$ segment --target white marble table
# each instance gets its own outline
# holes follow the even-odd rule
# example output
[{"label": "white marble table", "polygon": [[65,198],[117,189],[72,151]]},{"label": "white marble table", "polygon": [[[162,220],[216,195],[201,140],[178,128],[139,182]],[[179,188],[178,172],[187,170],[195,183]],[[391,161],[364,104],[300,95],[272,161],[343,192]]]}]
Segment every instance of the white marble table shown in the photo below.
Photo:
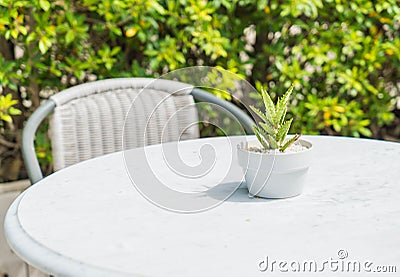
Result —
[{"label": "white marble table", "polygon": [[[323,273],[291,272],[308,261],[316,261],[318,270],[322,269],[323,263],[329,261],[348,262],[371,262],[369,269],[374,271],[378,265],[397,266],[397,275],[400,270],[400,144],[371,140],[333,137],[305,136],[314,146],[314,159],[310,169],[305,193],[297,197],[281,200],[249,199],[246,189],[240,188],[228,199],[214,208],[198,213],[187,214],[172,212],[158,207],[142,196],[132,183],[126,170],[122,153],[116,153],[83,162],[60,171],[46,178],[25,191],[13,204],[6,217],[5,228],[8,242],[18,255],[32,265],[57,276],[266,276],[287,271],[283,276],[340,276],[340,266],[334,273],[335,265],[330,269],[325,263]],[[224,137],[181,142],[179,146],[179,153],[187,164],[197,165],[200,161],[199,148],[205,143],[215,147],[217,162],[202,183],[191,181],[186,182],[189,191],[215,184],[222,180],[229,186],[240,184],[242,175],[236,160],[236,156],[228,146]],[[160,165],[159,171],[155,168],[154,173],[175,189],[184,188],[186,183]],[[151,182],[141,170],[142,158],[134,149],[127,152],[133,160],[137,159],[135,171],[146,182]],[[157,145],[147,148],[152,163],[161,163],[161,147]],[[369,272],[368,276],[396,276],[390,273],[378,275]],[[233,171],[225,170],[226,163],[232,167]],[[236,136],[234,143],[245,138]],[[231,172],[229,177],[224,179],[226,172]],[[342,276],[354,276],[346,272]]]}]

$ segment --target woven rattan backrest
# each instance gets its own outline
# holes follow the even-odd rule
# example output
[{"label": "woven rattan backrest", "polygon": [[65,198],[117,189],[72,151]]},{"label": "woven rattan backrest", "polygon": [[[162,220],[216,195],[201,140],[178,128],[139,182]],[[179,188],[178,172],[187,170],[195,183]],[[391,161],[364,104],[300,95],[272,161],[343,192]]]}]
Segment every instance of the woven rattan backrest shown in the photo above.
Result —
[{"label": "woven rattan backrest", "polygon": [[53,96],[52,100],[57,104],[50,122],[54,169],[57,170],[84,160],[98,156],[126,149],[169,141],[175,141],[179,139],[190,139],[199,137],[197,112],[193,98],[189,93],[191,88],[184,84],[170,81],[141,78],[125,78],[93,82],[71,88]]}]

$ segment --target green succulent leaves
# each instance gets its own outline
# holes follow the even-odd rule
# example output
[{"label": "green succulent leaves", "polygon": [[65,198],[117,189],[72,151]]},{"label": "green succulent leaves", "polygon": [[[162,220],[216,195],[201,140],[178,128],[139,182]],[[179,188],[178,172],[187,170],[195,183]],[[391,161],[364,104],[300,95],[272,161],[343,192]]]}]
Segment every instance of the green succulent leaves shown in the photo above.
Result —
[{"label": "green succulent leaves", "polygon": [[273,102],[271,98],[265,89],[261,89],[261,93],[265,109],[265,113],[253,106],[249,107],[263,120],[259,124],[253,127],[253,129],[258,140],[264,149],[277,149],[282,152],[299,139],[300,135],[295,135],[290,140],[285,140],[293,119],[285,120],[289,98],[293,90],[293,86],[291,86],[282,97],[277,100],[276,106]]}]

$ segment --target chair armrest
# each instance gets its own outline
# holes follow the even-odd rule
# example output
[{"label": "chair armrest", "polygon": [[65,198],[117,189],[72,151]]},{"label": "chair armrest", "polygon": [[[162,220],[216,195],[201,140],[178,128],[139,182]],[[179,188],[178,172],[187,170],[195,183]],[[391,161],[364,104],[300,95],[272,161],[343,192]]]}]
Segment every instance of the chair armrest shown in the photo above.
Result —
[{"label": "chair armrest", "polygon": [[224,108],[229,111],[232,115],[236,117],[241,124],[247,134],[254,134],[253,127],[255,123],[251,117],[238,107],[230,102],[217,97],[210,93],[200,89],[194,88],[191,93],[195,100],[212,103],[220,106]]},{"label": "chair armrest", "polygon": [[38,128],[41,123],[54,109],[56,105],[54,101],[50,100],[47,100],[31,115],[26,124],[23,130],[22,137],[22,154],[25,164],[25,166],[32,185],[43,178],[43,177],[38,160],[36,154],[34,146],[35,134]]}]

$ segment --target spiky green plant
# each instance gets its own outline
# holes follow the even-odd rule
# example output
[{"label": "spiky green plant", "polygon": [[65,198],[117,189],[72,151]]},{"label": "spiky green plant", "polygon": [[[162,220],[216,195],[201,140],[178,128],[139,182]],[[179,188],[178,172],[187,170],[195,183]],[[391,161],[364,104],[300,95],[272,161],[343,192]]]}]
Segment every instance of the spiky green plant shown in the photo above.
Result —
[{"label": "spiky green plant", "polygon": [[297,134],[290,139],[286,140],[287,135],[293,119],[285,120],[285,118],[287,111],[287,107],[288,101],[293,90],[293,86],[291,86],[282,97],[278,99],[278,100],[275,106],[271,98],[265,89],[261,89],[261,93],[265,109],[265,113],[253,106],[249,106],[263,121],[253,127],[256,137],[264,149],[277,149],[282,152],[283,152],[292,144],[299,139],[300,135]]}]

